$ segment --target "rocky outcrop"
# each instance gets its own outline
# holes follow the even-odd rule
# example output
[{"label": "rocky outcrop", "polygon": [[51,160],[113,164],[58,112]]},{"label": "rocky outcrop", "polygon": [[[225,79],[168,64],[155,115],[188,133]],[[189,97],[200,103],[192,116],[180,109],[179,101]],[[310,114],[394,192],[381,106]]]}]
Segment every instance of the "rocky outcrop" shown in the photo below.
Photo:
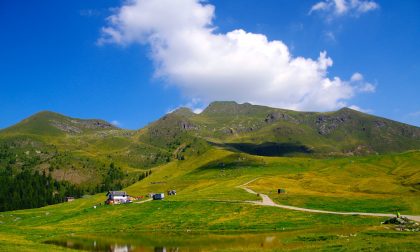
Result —
[{"label": "rocky outcrop", "polygon": [[51,125],[69,134],[78,134],[82,132],[82,130],[78,127],[76,127],[68,123],[63,122],[54,120],[52,120],[51,123]]},{"label": "rocky outcrop", "polygon": [[115,126],[105,121],[92,119],[90,120],[79,120],[81,121],[76,120],[72,120],[72,122],[73,122],[80,125],[84,128],[89,129],[110,129],[115,128]]},{"label": "rocky outcrop", "polygon": [[293,117],[283,112],[277,111],[275,112],[269,113],[266,117],[264,121],[267,123],[272,123],[280,120],[287,121],[295,123],[299,123],[300,122]]},{"label": "rocky outcrop", "polygon": [[198,128],[198,127],[189,121],[185,120],[183,120],[179,122],[179,127],[180,125],[181,130],[197,130]]},{"label": "rocky outcrop", "polygon": [[385,121],[378,120],[375,120],[374,123],[374,125],[378,128],[382,128],[388,125],[387,124]]},{"label": "rocky outcrop", "polygon": [[350,120],[351,120],[351,116],[348,114],[342,114],[344,115],[337,116],[333,116],[321,115],[317,117],[315,123],[317,127],[318,131],[318,133],[322,135],[326,135],[330,134],[341,125],[345,123]]},{"label": "rocky outcrop", "polygon": [[88,120],[79,120],[74,119],[70,120],[50,120],[50,124],[55,127],[69,134],[79,134],[83,132],[83,130],[90,129],[115,129],[116,127],[109,123],[101,120],[90,119]]},{"label": "rocky outcrop", "polygon": [[418,223],[407,218],[402,216],[396,216],[382,222],[382,224],[388,224],[394,225],[394,229],[397,231],[403,231],[420,232],[420,227]]}]

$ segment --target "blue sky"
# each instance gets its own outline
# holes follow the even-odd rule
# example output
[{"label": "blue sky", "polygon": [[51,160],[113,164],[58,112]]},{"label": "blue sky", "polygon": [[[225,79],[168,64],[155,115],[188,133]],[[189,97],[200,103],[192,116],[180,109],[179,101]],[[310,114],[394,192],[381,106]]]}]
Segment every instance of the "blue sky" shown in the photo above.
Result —
[{"label": "blue sky", "polygon": [[239,1],[231,0],[199,2],[192,0],[180,0],[179,5],[172,6],[165,0],[153,1],[139,0],[129,3],[125,1],[88,1],[84,0],[62,1],[7,1],[0,1],[0,19],[2,30],[0,46],[0,128],[7,127],[38,111],[50,110],[74,117],[103,119],[118,122],[123,128],[138,129],[178,106],[188,106],[199,111],[213,100],[231,100],[304,110],[329,111],[344,105],[360,109],[370,113],[419,126],[420,122],[420,31],[420,1],[359,1],[357,6],[342,0],[336,2],[348,4],[340,7],[335,1],[307,0]]}]

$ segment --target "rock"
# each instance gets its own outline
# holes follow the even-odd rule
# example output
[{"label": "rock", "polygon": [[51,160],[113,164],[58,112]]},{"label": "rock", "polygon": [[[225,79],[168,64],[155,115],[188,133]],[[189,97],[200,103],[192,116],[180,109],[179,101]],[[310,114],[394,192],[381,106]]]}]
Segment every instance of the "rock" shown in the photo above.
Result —
[{"label": "rock", "polygon": [[385,127],[387,125],[385,121],[374,121],[375,126],[379,128]]},{"label": "rock", "polygon": [[322,135],[326,135],[331,133],[337,128],[351,119],[351,116],[348,114],[342,114],[344,115],[336,116],[331,116],[321,115],[317,117],[315,122],[316,124],[318,129],[318,133]]},{"label": "rock", "polygon": [[296,123],[299,123],[298,120],[297,120],[291,116],[287,114],[282,112],[277,111],[275,112],[269,113],[266,117],[264,121],[267,123],[273,123],[273,122],[281,120],[288,121]]},{"label": "rock", "polygon": [[77,134],[82,132],[82,130],[77,127],[73,126],[72,125],[57,121],[53,120],[52,119],[51,125],[67,133],[72,134]]},{"label": "rock", "polygon": [[110,129],[115,128],[115,126],[107,122],[100,120],[82,120],[78,122],[85,128],[90,129]]},{"label": "rock", "polygon": [[179,122],[179,125],[182,130],[197,130],[198,128],[198,127],[190,122],[185,120],[185,121],[183,120]]},{"label": "rock", "polygon": [[419,232],[420,229],[418,223],[415,222],[405,217],[393,217],[389,219],[384,221],[382,224],[391,224],[395,225],[394,228],[395,230],[400,231],[406,231]]}]

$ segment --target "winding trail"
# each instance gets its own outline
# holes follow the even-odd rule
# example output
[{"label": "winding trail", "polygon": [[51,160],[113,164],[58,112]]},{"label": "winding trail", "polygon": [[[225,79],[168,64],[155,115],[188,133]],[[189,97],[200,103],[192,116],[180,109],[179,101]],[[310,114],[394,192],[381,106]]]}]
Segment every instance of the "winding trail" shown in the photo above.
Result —
[{"label": "winding trail", "polygon": [[154,199],[150,198],[142,201],[136,201],[132,203],[138,204],[142,204],[153,200]]},{"label": "winding trail", "polygon": [[[246,201],[249,203],[256,204],[256,205],[276,207],[291,210],[307,212],[314,213],[332,214],[341,215],[356,215],[363,216],[386,217],[395,217],[395,214],[374,213],[354,212],[341,212],[321,210],[311,209],[291,206],[278,204],[274,202],[271,198],[264,194],[258,193],[245,186],[260,178],[256,178],[243,184],[237,187],[243,189],[249,193],[254,194],[258,194],[262,199],[262,201]],[[415,221],[420,223],[420,216],[412,215],[403,215],[407,218]]]}]

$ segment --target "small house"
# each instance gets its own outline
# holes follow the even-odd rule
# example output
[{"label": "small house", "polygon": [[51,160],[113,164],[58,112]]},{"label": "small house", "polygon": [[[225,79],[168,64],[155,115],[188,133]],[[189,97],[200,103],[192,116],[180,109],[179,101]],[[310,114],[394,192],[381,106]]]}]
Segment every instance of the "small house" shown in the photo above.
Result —
[{"label": "small house", "polygon": [[129,196],[126,192],[122,191],[110,191],[105,195],[108,197],[105,203],[108,204],[119,204],[126,203],[130,202],[129,197]]},{"label": "small house", "polygon": [[164,198],[164,193],[158,193],[153,195],[153,200],[163,200]]},{"label": "small house", "polygon": [[76,198],[72,197],[69,196],[65,198],[66,203],[67,202],[70,202],[76,200],[74,199]]},{"label": "small house", "polygon": [[285,194],[286,192],[286,190],[285,189],[281,189],[281,188],[277,190],[278,194]]}]

